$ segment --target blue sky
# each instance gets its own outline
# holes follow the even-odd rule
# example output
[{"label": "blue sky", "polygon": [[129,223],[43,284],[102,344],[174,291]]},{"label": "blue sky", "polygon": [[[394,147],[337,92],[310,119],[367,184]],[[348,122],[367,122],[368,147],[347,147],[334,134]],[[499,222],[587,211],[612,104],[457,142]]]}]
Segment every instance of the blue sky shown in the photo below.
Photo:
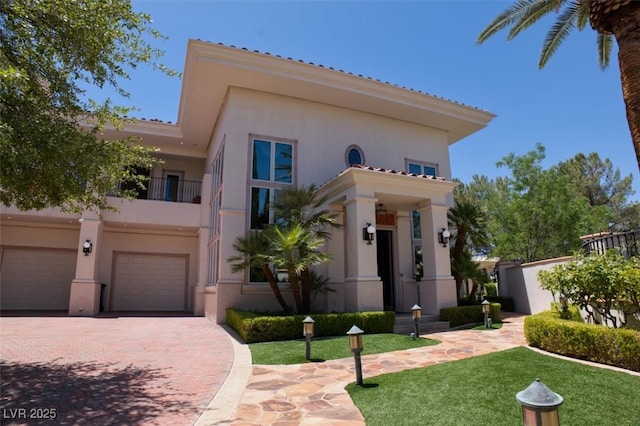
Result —
[{"label": "blue sky", "polygon": [[[595,31],[573,32],[542,71],[537,66],[539,52],[551,21],[542,22],[507,43],[505,33],[499,33],[482,45],[476,45],[477,34],[513,1],[398,1],[204,1],[145,0],[133,2],[135,10],[152,14],[155,28],[168,37],[167,41],[156,40],[152,43],[166,52],[161,62],[178,71],[183,70],[188,38],[194,38],[304,60],[411,88],[492,112],[498,116],[485,129],[453,145],[451,151],[452,175],[468,183],[476,173],[493,177],[508,174],[506,168],[497,169],[495,163],[511,152],[520,155],[532,150],[537,142],[544,144],[547,154],[546,167],[580,153],[596,152],[603,158],[610,158],[624,176],[633,174],[635,195],[630,199],[640,201],[640,177],[626,118],[615,51],[609,68],[602,72],[597,64]],[[143,66],[123,85],[131,94],[130,103],[139,109],[135,116],[176,122],[181,82]]]}]

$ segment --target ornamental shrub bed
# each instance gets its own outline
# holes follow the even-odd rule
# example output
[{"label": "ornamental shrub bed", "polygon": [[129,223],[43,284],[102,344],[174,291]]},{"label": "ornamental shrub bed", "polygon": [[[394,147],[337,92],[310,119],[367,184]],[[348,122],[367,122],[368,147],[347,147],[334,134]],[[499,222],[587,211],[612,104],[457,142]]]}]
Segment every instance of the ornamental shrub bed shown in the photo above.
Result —
[{"label": "ornamental shrub bed", "polygon": [[576,358],[614,366],[635,371],[640,371],[640,332],[631,329],[615,328],[560,319],[557,312],[549,311],[527,317],[524,322],[524,332],[529,345],[551,352]]},{"label": "ornamental shrub bed", "polygon": [[[474,305],[470,306],[461,306],[449,308],[444,308],[440,310],[440,320],[449,322],[451,327],[454,327],[467,324],[480,323],[484,322],[484,316],[481,305]],[[491,303],[489,316],[494,323],[500,321],[500,313],[501,305],[498,303]]]},{"label": "ornamental shrub bed", "polygon": [[[228,325],[233,328],[246,343],[253,343],[283,340],[293,340],[302,338],[302,322],[307,315],[291,315],[287,316],[243,311],[227,307],[226,312]],[[367,334],[382,333],[392,333],[395,320],[395,313],[383,311],[369,312],[315,314],[311,315],[315,322],[314,337],[343,336],[355,324]]]}]

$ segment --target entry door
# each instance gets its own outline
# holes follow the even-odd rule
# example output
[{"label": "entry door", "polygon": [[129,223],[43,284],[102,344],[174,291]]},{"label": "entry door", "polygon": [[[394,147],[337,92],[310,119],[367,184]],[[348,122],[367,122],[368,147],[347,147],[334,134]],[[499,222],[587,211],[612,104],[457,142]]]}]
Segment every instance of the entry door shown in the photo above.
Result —
[{"label": "entry door", "polygon": [[182,174],[178,172],[165,172],[165,201],[170,201],[175,202],[179,201],[179,196],[180,192],[179,190],[182,178]]},{"label": "entry door", "polygon": [[377,257],[378,273],[383,283],[383,305],[385,311],[395,311],[395,304],[394,295],[395,291],[393,265],[392,231],[386,230],[376,230],[377,248]]}]

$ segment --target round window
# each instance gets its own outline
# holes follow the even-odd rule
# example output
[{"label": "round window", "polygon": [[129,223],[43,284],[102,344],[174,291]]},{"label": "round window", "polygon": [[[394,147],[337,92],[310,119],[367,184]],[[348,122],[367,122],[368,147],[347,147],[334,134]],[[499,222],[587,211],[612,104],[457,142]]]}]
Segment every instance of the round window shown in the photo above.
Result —
[{"label": "round window", "polygon": [[361,149],[357,145],[352,145],[347,148],[346,153],[346,160],[347,166],[351,167],[356,164],[364,164],[364,156]]}]

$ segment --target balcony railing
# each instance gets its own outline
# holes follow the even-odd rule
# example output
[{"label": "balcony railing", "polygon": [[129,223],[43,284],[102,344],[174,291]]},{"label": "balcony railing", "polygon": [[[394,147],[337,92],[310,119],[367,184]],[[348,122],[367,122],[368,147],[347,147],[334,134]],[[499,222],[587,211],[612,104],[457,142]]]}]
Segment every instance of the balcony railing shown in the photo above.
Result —
[{"label": "balcony railing", "polygon": [[608,250],[614,248],[618,250],[620,254],[628,258],[640,255],[640,229],[633,231],[595,234],[583,237],[582,248],[587,255],[593,253],[602,254]]},{"label": "balcony railing", "polygon": [[[187,203],[200,203],[201,197],[202,182],[198,181],[180,180],[172,178],[157,178],[151,177],[146,183],[146,189],[141,189],[129,186],[125,189],[134,189],[137,193],[136,199],[140,199]],[[115,193],[109,193],[110,196],[115,196]]]}]

